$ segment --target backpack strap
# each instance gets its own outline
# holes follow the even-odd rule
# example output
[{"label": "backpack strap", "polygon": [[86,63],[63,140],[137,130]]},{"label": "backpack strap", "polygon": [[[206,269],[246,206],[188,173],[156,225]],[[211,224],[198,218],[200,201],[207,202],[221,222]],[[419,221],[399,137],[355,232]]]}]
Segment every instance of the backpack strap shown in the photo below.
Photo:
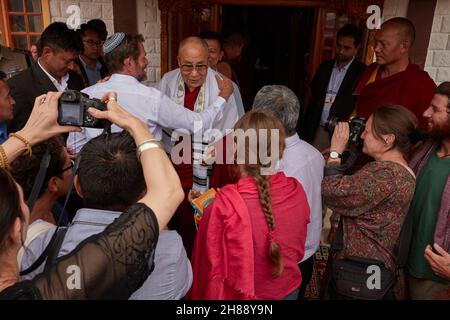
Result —
[{"label": "backpack strap", "polygon": [[19,251],[17,258],[19,267],[21,267],[22,262],[25,251],[25,247],[26,248],[38,237],[45,232],[55,227],[54,226],[54,225],[44,221],[39,221],[35,223],[34,223],[28,228],[27,233],[27,237],[22,247]]},{"label": "backpack strap", "polygon": [[56,233],[55,237],[53,241],[49,247],[49,249],[47,253],[47,257],[44,269],[44,271],[46,271],[51,267],[56,264],[56,261],[58,257],[59,252],[63,243],[65,236],[68,230],[67,226],[62,228],[59,228]]}]

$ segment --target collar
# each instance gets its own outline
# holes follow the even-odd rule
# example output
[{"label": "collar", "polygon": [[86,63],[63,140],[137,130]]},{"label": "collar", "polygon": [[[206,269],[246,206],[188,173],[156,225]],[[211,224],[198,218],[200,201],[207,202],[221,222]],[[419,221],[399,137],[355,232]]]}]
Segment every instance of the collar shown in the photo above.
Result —
[{"label": "collar", "polygon": [[[92,68],[86,63],[82,57],[83,56],[79,56],[79,58],[82,64],[85,69],[88,68],[92,70]],[[96,61],[96,65],[95,69],[99,71],[100,71],[102,67],[101,63],[97,60]]]},{"label": "collar", "polygon": [[94,209],[83,208],[78,210],[73,220],[72,224],[81,223],[85,222],[99,224],[103,225],[107,225],[111,224],[114,220],[120,216],[122,212],[110,211],[106,210]]},{"label": "collar", "polygon": [[293,135],[289,137],[288,137],[285,139],[286,149],[291,147],[295,145],[301,141],[301,140],[298,134],[297,133]]},{"label": "collar", "polygon": [[337,58],[334,65],[334,68],[338,69],[337,70],[341,72],[342,71],[347,71],[350,66],[353,62],[355,58],[354,56],[343,68],[339,69],[337,62]]},{"label": "collar", "polygon": [[128,84],[132,85],[141,84],[136,78],[130,75],[115,73],[112,75],[111,76],[109,81],[119,82],[121,83]]},{"label": "collar", "polygon": [[61,79],[61,83],[56,80],[52,75],[45,70],[40,63],[40,58],[38,58],[37,62],[39,66],[49,78],[54,84],[61,85],[64,83],[68,83],[67,82],[69,78],[69,73],[68,73],[64,76]]}]

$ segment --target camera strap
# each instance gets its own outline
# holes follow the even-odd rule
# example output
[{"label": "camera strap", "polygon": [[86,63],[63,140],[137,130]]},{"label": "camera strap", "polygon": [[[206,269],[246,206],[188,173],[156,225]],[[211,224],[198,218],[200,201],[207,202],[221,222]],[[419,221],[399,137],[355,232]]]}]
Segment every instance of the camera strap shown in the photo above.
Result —
[{"label": "camera strap", "polygon": [[47,171],[51,158],[50,153],[48,147],[42,159],[40,164],[40,168],[35,181],[30,195],[27,202],[27,206],[29,207],[30,213],[31,214],[33,208],[38,198],[41,189],[44,182]]},{"label": "camera strap", "polygon": [[[79,165],[81,158],[79,155],[75,161],[68,190],[62,210],[56,225],[56,228],[46,248],[39,257],[30,267],[25,270],[20,272],[20,276],[23,276],[33,272],[42,265],[49,255],[55,255],[54,251],[60,248],[65,233],[62,233],[62,238],[60,231],[64,212],[72,192],[74,183],[74,178],[78,170]],[[34,186],[33,187],[33,193],[35,188],[39,187],[37,190],[36,194],[39,194],[39,192],[42,187],[43,181],[44,181],[50,159],[49,153],[47,148],[47,151],[43,158],[41,162],[41,166]],[[37,195],[34,201],[35,202],[37,198]],[[31,213],[32,208],[31,206],[30,211]],[[48,158],[46,156],[48,152]]]}]

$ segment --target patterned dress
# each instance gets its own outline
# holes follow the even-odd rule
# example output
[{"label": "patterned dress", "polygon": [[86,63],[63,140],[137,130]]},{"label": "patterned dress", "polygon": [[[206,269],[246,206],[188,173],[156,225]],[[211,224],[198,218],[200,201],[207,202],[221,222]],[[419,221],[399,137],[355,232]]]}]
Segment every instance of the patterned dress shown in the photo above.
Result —
[{"label": "patterned dress", "polygon": [[[351,176],[337,175],[325,177],[322,184],[322,191],[326,205],[343,218],[343,234],[344,248],[333,258],[340,259],[352,256],[367,258],[382,261],[388,269],[395,270],[395,262],[401,229],[414,194],[415,184],[415,179],[407,169],[400,164],[388,161],[376,161],[368,164]],[[403,293],[397,289],[396,296],[401,297]]]}]

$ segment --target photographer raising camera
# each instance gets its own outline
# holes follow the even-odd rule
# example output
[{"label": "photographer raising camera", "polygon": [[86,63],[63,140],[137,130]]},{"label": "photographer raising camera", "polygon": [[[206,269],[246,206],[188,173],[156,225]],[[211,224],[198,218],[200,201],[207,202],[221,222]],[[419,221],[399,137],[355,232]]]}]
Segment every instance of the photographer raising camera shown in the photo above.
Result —
[{"label": "photographer raising camera", "polygon": [[[327,290],[328,297],[334,299],[401,299],[404,294],[404,278],[400,270],[404,263],[404,250],[398,250],[402,228],[415,190],[415,175],[408,166],[406,158],[413,144],[411,140],[416,135],[417,118],[404,107],[393,105],[386,105],[377,109],[368,120],[364,131],[361,136],[363,140],[363,153],[376,159],[352,175],[343,174],[352,164],[341,164],[341,156],[347,147],[351,130],[349,124],[344,122],[338,123],[332,137],[329,157],[322,186],[322,190],[325,203],[332,211],[342,217],[332,249]],[[379,267],[380,282],[375,281],[374,287],[369,287],[372,266]]]}]

